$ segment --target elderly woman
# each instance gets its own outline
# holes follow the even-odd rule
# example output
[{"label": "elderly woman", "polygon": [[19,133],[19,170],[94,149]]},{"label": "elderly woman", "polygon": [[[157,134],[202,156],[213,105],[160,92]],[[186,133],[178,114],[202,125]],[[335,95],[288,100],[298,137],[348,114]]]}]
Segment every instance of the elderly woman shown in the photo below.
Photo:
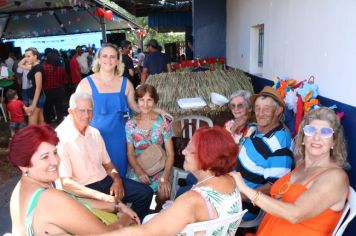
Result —
[{"label": "elderly woman", "polygon": [[115,211],[115,203],[110,203],[86,199],[85,201],[79,200],[73,195],[54,188],[52,183],[59,177],[58,168],[60,160],[56,148],[58,139],[53,129],[48,126],[28,126],[16,133],[11,141],[9,155],[10,162],[22,172],[22,176],[15,188],[12,194],[10,202],[10,210],[12,222],[12,233],[15,235],[43,235],[47,232],[52,235],[73,234],[95,234],[119,228],[128,218],[136,216],[136,214],[123,204],[119,204],[119,208],[130,215],[130,217],[126,215],[120,218],[121,220],[110,225],[106,225],[93,214],[95,208],[113,212]]},{"label": "elderly woman", "polygon": [[44,124],[43,109],[46,97],[43,91],[43,80],[44,74],[42,66],[40,63],[40,54],[36,48],[29,48],[25,50],[25,57],[19,62],[18,66],[23,69],[29,71],[27,75],[28,81],[28,86],[27,93],[29,101],[29,106],[25,110],[29,117],[28,123],[31,125]]},{"label": "elderly woman", "polygon": [[[172,139],[173,133],[171,124],[154,110],[159,98],[155,88],[147,83],[138,87],[135,92],[135,98],[141,113],[129,120],[126,124],[126,134],[129,166],[127,174],[128,178],[147,184],[149,184],[153,191],[158,193],[158,198],[156,198],[158,208],[170,197],[171,191],[171,185],[169,181],[171,170],[174,160],[174,155]],[[153,144],[158,144],[162,146],[166,153],[166,159],[164,169],[150,177],[137,161],[137,157],[147,148]]]},{"label": "elderly woman", "polygon": [[[148,236],[165,235],[175,235],[185,228],[186,225],[191,223],[205,221],[234,214],[241,211],[241,200],[239,191],[233,179],[228,173],[234,169],[236,162],[237,147],[230,135],[226,130],[220,127],[215,126],[213,127],[203,127],[197,130],[193,136],[190,142],[183,152],[185,156],[184,168],[194,174],[198,180],[192,189],[181,196],[169,207],[141,226],[129,227],[106,234],[104,235],[144,235]],[[237,230],[229,228],[233,231]]]},{"label": "elderly woman", "polygon": [[229,106],[234,117],[234,119],[227,121],[224,126],[231,134],[234,140],[237,145],[242,145],[245,140],[255,131],[256,127],[253,123],[249,123],[251,119],[252,105],[250,99],[251,95],[249,91],[245,90],[238,90],[231,95],[230,98]]},{"label": "elderly woman", "polygon": [[239,173],[233,175],[241,192],[245,194],[252,202],[255,205],[267,212],[257,232],[257,235],[306,235],[310,236],[317,235],[331,235],[340,218],[347,198],[349,182],[348,177],[343,167],[347,166],[344,135],[340,121],[333,111],[327,108],[322,108],[311,111],[306,115],[301,123],[297,136],[294,154],[298,161],[297,166],[294,170],[275,182],[271,189],[271,197],[248,187],[244,182]]}]

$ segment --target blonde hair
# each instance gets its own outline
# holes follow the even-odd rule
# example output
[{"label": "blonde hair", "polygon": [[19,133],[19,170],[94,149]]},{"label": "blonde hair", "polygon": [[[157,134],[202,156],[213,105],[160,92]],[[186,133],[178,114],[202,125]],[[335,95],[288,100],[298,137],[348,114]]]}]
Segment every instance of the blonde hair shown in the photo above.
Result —
[{"label": "blonde hair", "polygon": [[109,43],[106,44],[103,44],[101,48],[98,51],[95,56],[92,67],[92,71],[95,73],[100,71],[100,66],[99,61],[101,54],[102,49],[105,48],[109,47],[113,49],[117,52],[117,58],[119,62],[117,66],[115,68],[115,74],[121,77],[124,71],[124,63],[122,63],[122,55],[121,51],[116,45]]},{"label": "blonde hair", "polygon": [[303,128],[314,120],[321,120],[329,122],[330,126],[334,131],[333,136],[334,142],[333,149],[330,150],[330,158],[339,166],[346,169],[350,167],[349,163],[347,162],[347,158],[346,143],[343,130],[343,126],[341,125],[340,120],[336,115],[334,111],[330,109],[325,107],[320,107],[322,108],[316,109],[311,111],[305,116],[300,124],[298,132],[296,138],[294,152],[294,156],[298,162],[299,161],[304,160],[305,148],[303,144],[304,137],[304,133]]}]

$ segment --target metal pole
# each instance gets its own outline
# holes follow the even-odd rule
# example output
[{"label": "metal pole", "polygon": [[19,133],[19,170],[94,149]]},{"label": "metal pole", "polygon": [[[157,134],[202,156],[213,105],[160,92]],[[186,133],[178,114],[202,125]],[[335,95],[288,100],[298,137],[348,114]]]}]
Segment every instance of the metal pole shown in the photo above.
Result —
[{"label": "metal pole", "polygon": [[103,43],[107,43],[106,29],[106,25],[104,17],[100,17],[100,21],[102,33],[102,41]]}]

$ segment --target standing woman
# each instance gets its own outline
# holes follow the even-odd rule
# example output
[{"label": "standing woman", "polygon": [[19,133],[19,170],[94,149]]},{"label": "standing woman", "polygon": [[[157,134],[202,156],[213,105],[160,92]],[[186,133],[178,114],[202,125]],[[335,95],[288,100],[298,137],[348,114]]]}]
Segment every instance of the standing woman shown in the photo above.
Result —
[{"label": "standing woman", "polygon": [[25,50],[25,57],[19,62],[18,66],[24,69],[29,71],[27,75],[29,86],[28,90],[29,106],[25,110],[29,117],[29,125],[44,124],[43,108],[45,101],[45,95],[43,91],[43,75],[44,75],[42,66],[40,63],[40,55],[37,49],[32,47]]},{"label": "standing woman", "polygon": [[[46,98],[44,109],[44,115],[48,124],[56,115],[57,119],[58,124],[63,120],[64,112],[64,108],[65,86],[68,82],[68,77],[63,66],[61,64],[60,55],[57,50],[53,50],[48,53],[46,62],[43,63],[44,77],[45,77],[44,84],[44,90]],[[53,109],[55,107],[55,115]]]},{"label": "standing woman", "polygon": [[[140,109],[135,101],[134,95],[135,91],[131,83],[127,78],[122,76],[124,68],[121,55],[117,46],[110,44],[104,44],[98,52],[94,60],[92,69],[94,74],[83,79],[79,84],[77,88],[77,92],[86,92],[92,95],[94,101],[92,126],[98,129],[103,137],[107,150],[112,161],[118,170],[121,177],[125,177],[128,165],[126,153],[127,155],[125,128],[125,122],[124,115],[129,111],[128,106],[136,113],[140,113]],[[155,111],[159,111],[161,110],[156,108]]]}]

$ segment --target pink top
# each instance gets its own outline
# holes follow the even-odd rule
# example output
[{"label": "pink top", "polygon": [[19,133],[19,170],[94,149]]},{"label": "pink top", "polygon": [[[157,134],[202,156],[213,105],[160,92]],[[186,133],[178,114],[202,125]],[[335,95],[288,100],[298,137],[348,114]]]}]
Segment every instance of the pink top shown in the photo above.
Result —
[{"label": "pink top", "polygon": [[88,127],[83,135],[75,128],[70,114],[56,129],[57,134],[60,140],[58,147],[58,153],[61,159],[59,170],[60,177],[68,177],[82,185],[87,185],[104,179],[107,175],[106,171],[103,166],[103,164],[107,164],[111,161],[106,150],[104,142],[99,132],[96,128],[89,126]]}]

